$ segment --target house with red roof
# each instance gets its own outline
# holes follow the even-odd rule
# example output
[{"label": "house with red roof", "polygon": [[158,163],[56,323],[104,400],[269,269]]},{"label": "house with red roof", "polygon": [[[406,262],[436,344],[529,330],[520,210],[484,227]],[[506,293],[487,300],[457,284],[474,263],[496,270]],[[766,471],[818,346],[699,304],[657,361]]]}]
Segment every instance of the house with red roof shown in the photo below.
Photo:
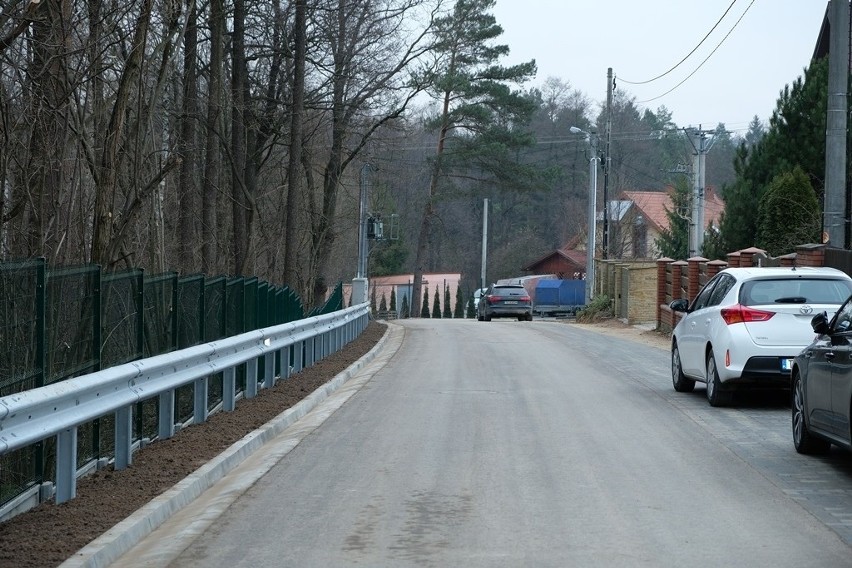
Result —
[{"label": "house with red roof", "polygon": [[[670,191],[624,191],[619,194],[618,199],[610,201],[608,230],[609,234],[608,257],[612,259],[639,260],[655,260],[660,256],[656,241],[669,226],[668,212],[674,210],[674,202]],[[536,274],[552,274],[561,279],[581,279],[585,277],[586,263],[585,235],[575,237],[561,247],[542,256],[523,267],[524,271]],[[705,188],[705,231],[718,226],[724,209],[724,202],[712,188]],[[598,257],[602,241],[602,223],[604,212],[598,212],[597,237]],[[688,215],[690,211],[683,211],[682,215]]]},{"label": "house with red roof", "polygon": [[[609,258],[644,260],[656,259],[660,256],[656,243],[662,232],[669,228],[669,219],[668,212],[674,211],[674,203],[670,191],[623,191],[615,201],[610,202],[609,246]],[[705,231],[719,226],[721,215],[724,210],[724,202],[712,188],[705,188],[705,209],[704,213]],[[678,212],[678,214],[689,215],[689,211]]]},{"label": "house with red roof", "polygon": [[525,272],[531,272],[535,274],[553,274],[557,278],[565,280],[585,278],[586,258],[585,246],[580,250],[576,249],[581,243],[580,237],[574,237],[573,239],[561,247],[542,256],[522,268]]}]

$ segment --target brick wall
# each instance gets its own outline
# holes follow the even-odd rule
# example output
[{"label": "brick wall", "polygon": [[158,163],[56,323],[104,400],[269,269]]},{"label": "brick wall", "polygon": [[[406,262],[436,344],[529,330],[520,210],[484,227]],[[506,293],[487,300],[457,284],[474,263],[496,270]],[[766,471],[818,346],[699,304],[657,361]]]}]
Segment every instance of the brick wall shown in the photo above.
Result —
[{"label": "brick wall", "polygon": [[796,252],[778,257],[768,257],[765,251],[752,247],[731,253],[726,256],[727,261],[716,260],[712,261],[699,257],[691,258],[686,261],[677,261],[667,258],[659,259],[656,264],[656,319],[658,331],[670,332],[680,318],[680,314],[672,311],[668,305],[675,299],[686,299],[691,302],[703,286],[708,281],[720,271],[728,267],[774,266],[825,266],[825,246],[818,244],[807,244],[796,247]]}]

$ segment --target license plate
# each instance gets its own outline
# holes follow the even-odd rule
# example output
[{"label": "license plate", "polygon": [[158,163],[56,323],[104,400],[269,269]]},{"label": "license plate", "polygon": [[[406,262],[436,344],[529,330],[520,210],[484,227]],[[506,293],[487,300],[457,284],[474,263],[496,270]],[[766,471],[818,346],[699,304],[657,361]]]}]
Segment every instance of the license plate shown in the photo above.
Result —
[{"label": "license plate", "polygon": [[790,372],[792,367],[793,362],[793,358],[782,358],[781,361],[781,370],[786,372]]},{"label": "license plate", "polygon": [[508,305],[510,304],[513,305],[518,303],[517,301],[513,301],[509,300],[511,301],[506,301],[503,303]]}]

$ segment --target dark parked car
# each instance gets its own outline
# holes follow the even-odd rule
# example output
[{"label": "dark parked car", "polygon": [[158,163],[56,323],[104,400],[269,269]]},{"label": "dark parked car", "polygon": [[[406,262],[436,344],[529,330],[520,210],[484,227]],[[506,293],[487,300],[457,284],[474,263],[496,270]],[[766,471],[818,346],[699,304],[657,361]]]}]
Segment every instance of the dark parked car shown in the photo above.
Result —
[{"label": "dark parked car", "polygon": [[498,285],[494,284],[490,286],[480,298],[477,316],[478,321],[489,321],[493,318],[508,317],[515,317],[520,321],[532,321],[532,302],[529,294],[523,285],[517,284]]},{"label": "dark parked car", "polygon": [[831,321],[826,313],[821,313],[812,318],[812,327],[817,336],[794,360],[791,378],[792,400],[792,430],[794,445],[799,454],[825,453],[832,443],[852,451],[852,430],[850,426],[850,414],[852,410],[852,297],[842,305]]}]

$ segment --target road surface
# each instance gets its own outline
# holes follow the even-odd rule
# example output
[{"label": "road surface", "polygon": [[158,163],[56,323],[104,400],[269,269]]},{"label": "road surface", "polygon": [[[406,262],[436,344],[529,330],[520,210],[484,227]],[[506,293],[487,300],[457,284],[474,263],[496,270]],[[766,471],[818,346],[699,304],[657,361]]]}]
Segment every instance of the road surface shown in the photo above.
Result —
[{"label": "road surface", "polygon": [[[147,538],[112,566],[228,567],[295,566],[635,567],[640,566],[852,566],[852,458],[839,451],[824,459],[797,456],[789,436],[789,410],[782,403],[751,399],[727,409],[710,408],[699,385],[693,394],[675,393],[671,388],[668,351],[564,323],[425,319],[394,322],[385,353],[296,426]],[[252,467],[267,472],[251,485],[244,481]]]}]

